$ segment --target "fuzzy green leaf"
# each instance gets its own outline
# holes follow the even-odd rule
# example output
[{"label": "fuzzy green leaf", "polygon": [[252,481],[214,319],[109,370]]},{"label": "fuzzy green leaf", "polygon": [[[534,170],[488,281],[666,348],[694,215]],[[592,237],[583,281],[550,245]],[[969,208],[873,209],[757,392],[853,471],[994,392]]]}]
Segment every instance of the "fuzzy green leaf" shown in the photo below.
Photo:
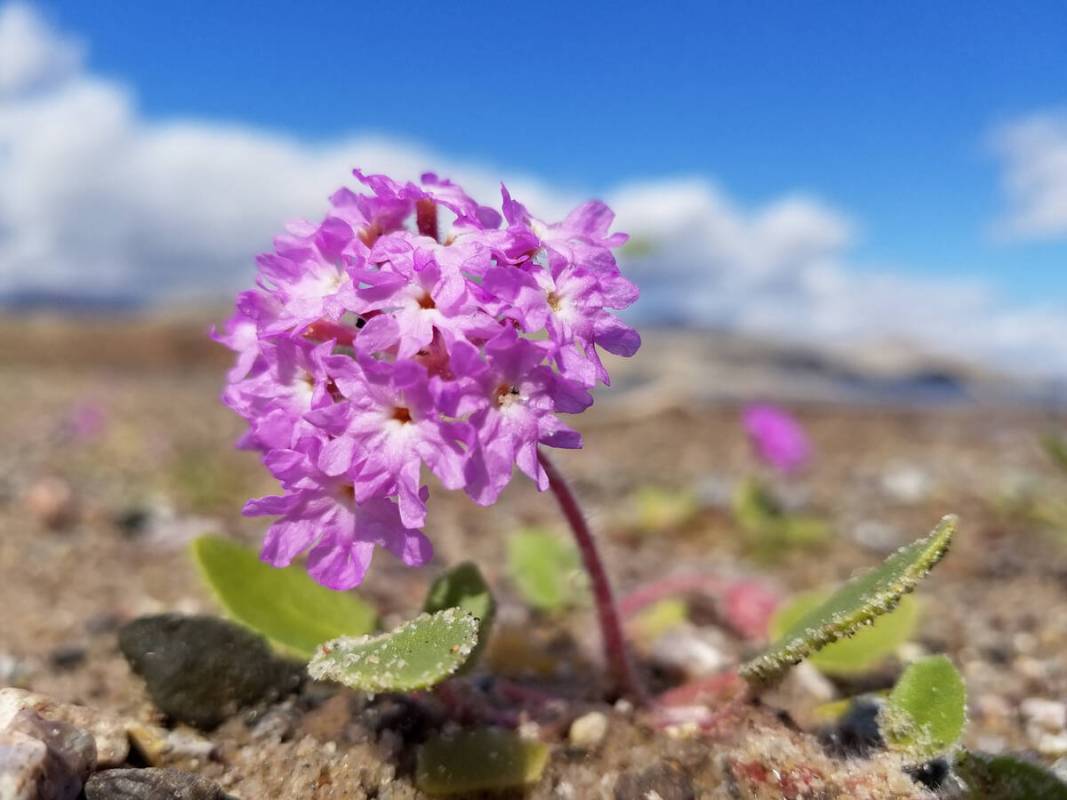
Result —
[{"label": "fuzzy green leaf", "polygon": [[580,559],[577,550],[567,541],[553,534],[537,529],[528,529],[514,534],[508,539],[507,558],[509,575],[525,601],[535,608],[545,611],[557,611],[575,605],[580,597],[583,575],[580,569]]},{"label": "fuzzy green leaf", "polygon": [[968,800],[1067,800],[1067,786],[1054,774],[1043,767],[1010,755],[993,756],[974,752],[962,751],[955,760],[955,771],[968,787]]},{"label": "fuzzy green leaf", "polygon": [[476,663],[488,641],[495,615],[496,605],[493,595],[477,566],[471,562],[464,562],[441,574],[434,582],[428,593],[423,611],[433,613],[450,608],[459,608],[471,614],[479,620],[478,643],[467,662],[460,671],[465,672]]},{"label": "fuzzy green leaf", "polygon": [[540,779],[549,757],[549,749],[544,743],[524,739],[512,732],[493,729],[477,729],[432,738],[418,748],[415,782],[419,789],[431,795],[467,795],[475,792],[496,791],[532,785]]},{"label": "fuzzy green leaf", "polygon": [[333,680],[353,688],[369,692],[394,692],[427,689],[452,675],[471,657],[477,643],[479,624],[476,617],[460,608],[450,608],[431,614],[423,614],[388,633],[354,638],[342,637],[321,645],[308,666],[309,673],[314,680]]},{"label": "fuzzy green leaf", "polygon": [[[912,596],[904,596],[894,610],[877,618],[871,626],[860,630],[853,636],[829,644],[809,657],[812,664],[825,674],[843,676],[860,674],[876,666],[895,651],[913,635],[919,619],[919,604]],[[798,595],[776,612],[770,622],[770,633],[772,640],[778,640],[814,609],[826,601],[831,593],[824,591],[815,591]]]},{"label": "fuzzy green leaf", "polygon": [[801,618],[762,655],[742,666],[741,675],[752,684],[765,685],[777,681],[789,667],[837,640],[854,635],[876,618],[891,611],[905,594],[911,592],[945,554],[957,527],[957,517],[949,515],[945,517],[928,536],[900,549],[877,568],[854,578],[847,582],[822,604]]},{"label": "fuzzy green leaf", "polygon": [[962,735],[966,722],[966,688],[962,678],[947,656],[937,655],[918,660],[907,667],[893,689],[879,715],[879,726],[888,747],[920,761],[928,760],[952,749]]},{"label": "fuzzy green leaf", "polygon": [[296,654],[309,658],[321,642],[340,636],[362,635],[375,630],[376,611],[353,594],[331,590],[317,583],[299,566],[276,568],[262,562],[254,551],[230,539],[209,535],[200,537],[192,543],[192,554],[203,578],[229,616]]}]

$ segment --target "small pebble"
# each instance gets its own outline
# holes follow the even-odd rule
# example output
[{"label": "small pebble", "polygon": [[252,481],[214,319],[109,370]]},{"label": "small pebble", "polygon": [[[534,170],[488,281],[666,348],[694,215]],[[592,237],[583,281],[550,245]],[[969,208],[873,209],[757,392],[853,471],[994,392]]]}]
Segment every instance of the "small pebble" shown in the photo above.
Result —
[{"label": "small pebble", "polygon": [[32,710],[46,720],[64,722],[89,732],[94,737],[98,766],[105,767],[116,766],[124,762],[130,749],[124,724],[116,717],[88,707],[71,704],[60,703],[46,696],[14,688],[0,689],[0,728],[4,727],[23,709]]},{"label": "small pebble", "polygon": [[632,769],[621,774],[616,782],[614,789],[615,800],[649,800],[654,797],[663,800],[695,800],[696,796],[695,790],[690,779],[676,762],[665,761],[643,769]]},{"label": "small pebble", "polygon": [[569,729],[568,738],[571,745],[582,749],[591,750],[599,746],[604,739],[608,730],[609,718],[602,712],[594,711],[585,714],[574,720]]},{"label": "small pebble", "polygon": [[51,651],[48,657],[49,663],[55,670],[72,670],[82,665],[85,661],[87,656],[86,649],[79,645],[70,644],[58,647]]},{"label": "small pebble", "polygon": [[24,499],[28,511],[33,518],[46,527],[57,529],[65,527],[73,522],[76,516],[76,506],[73,492],[66,481],[55,477],[45,477],[37,481],[27,489]]},{"label": "small pebble", "polygon": [[149,766],[161,766],[181,759],[209,759],[217,748],[215,744],[190,730],[177,729],[172,731],[156,726],[135,722],[127,723],[128,737],[133,747]]},{"label": "small pebble", "polygon": [[85,787],[85,800],[234,800],[215,783],[199,776],[170,768],[148,768],[144,769],[116,769],[97,773],[90,778]]},{"label": "small pebble", "polygon": [[1061,702],[1034,697],[1024,699],[1020,705],[1020,712],[1028,725],[1033,725],[1050,732],[1058,732],[1067,728],[1067,705]]},{"label": "small pebble", "polygon": [[[97,765],[96,747],[92,737],[88,732],[67,723],[44,719],[32,710],[23,707],[10,719],[0,736],[0,798],[26,798],[30,800],[74,800],[79,796],[84,782]],[[41,748],[30,748],[22,737],[33,739],[43,745],[43,758]],[[9,782],[13,785],[9,790],[4,784]],[[13,744],[13,752],[7,752]]]},{"label": "small pebble", "polygon": [[688,624],[673,628],[657,638],[650,647],[649,660],[662,667],[679,670],[691,679],[699,678],[718,673],[729,664],[729,659],[725,652],[725,643],[723,635],[717,628],[699,628]]}]

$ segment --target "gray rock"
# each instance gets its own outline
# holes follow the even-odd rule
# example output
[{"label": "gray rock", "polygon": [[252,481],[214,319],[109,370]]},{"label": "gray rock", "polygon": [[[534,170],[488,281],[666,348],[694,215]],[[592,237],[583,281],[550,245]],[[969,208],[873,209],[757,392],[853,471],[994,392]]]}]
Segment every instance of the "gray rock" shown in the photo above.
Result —
[{"label": "gray rock", "polygon": [[116,717],[88,707],[58,702],[47,696],[15,688],[0,689],[0,729],[4,728],[22,709],[30,709],[45,719],[68,723],[90,733],[94,739],[98,766],[105,767],[116,766],[123,763],[128,755],[129,745],[124,723]]},{"label": "gray rock", "polygon": [[614,793],[615,800],[646,800],[657,797],[661,800],[695,800],[696,793],[690,779],[677,763],[666,761],[643,769],[630,770],[621,774],[615,784]]},{"label": "gray rock", "polygon": [[79,796],[84,782],[96,765],[96,748],[92,736],[87,732],[67,723],[44,719],[28,708],[17,712],[0,735],[0,799],[11,800],[25,798],[29,800],[73,800]]},{"label": "gray rock", "polygon": [[302,666],[277,659],[263,638],[244,628],[214,617],[165,614],[135,619],[119,631],[120,648],[133,669],[145,679],[148,691],[155,705],[171,718],[205,729],[213,728],[245,706],[276,700],[299,687],[303,674]]},{"label": "gray rock", "polygon": [[233,800],[232,796],[228,795],[215,783],[199,776],[170,768],[148,768],[144,769],[118,769],[95,773],[85,785],[86,800]]}]

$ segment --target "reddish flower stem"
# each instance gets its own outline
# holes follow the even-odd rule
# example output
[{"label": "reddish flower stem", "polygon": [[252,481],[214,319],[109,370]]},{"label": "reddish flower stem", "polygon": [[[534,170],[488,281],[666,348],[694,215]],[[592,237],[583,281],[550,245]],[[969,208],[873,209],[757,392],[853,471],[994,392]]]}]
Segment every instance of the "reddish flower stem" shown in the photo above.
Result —
[{"label": "reddish flower stem", "polygon": [[559,504],[562,512],[573,532],[584,567],[589,576],[602,638],[602,644],[606,662],[616,689],[636,702],[644,704],[648,699],[634,666],[624,635],[611,584],[597,546],[576,498],[567,483],[543,450],[538,450],[538,458],[548,477],[549,485]]}]

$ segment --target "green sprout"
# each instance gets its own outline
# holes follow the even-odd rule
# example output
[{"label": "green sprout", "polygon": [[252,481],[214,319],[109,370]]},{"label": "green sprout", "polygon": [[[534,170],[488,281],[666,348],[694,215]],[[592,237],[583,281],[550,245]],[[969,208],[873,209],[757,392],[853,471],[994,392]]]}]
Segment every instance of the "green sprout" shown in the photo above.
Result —
[{"label": "green sprout", "polygon": [[888,747],[918,761],[926,760],[950,751],[958,743],[966,724],[966,688],[962,678],[947,656],[937,655],[918,660],[907,667],[881,709],[879,716],[879,727]]},{"label": "green sprout", "polygon": [[254,551],[230,539],[206,534],[195,540],[191,547],[193,558],[204,580],[228,615],[293,654],[309,658],[321,642],[341,636],[357,636],[372,632],[376,627],[377,615],[374,609],[353,594],[336,592],[317,583],[300,567],[275,568],[261,561]]},{"label": "green sprout", "polygon": [[534,608],[548,612],[557,612],[577,605],[584,592],[583,575],[579,554],[571,543],[545,530],[531,528],[514,533],[508,541],[507,554],[508,573],[523,599]]}]

